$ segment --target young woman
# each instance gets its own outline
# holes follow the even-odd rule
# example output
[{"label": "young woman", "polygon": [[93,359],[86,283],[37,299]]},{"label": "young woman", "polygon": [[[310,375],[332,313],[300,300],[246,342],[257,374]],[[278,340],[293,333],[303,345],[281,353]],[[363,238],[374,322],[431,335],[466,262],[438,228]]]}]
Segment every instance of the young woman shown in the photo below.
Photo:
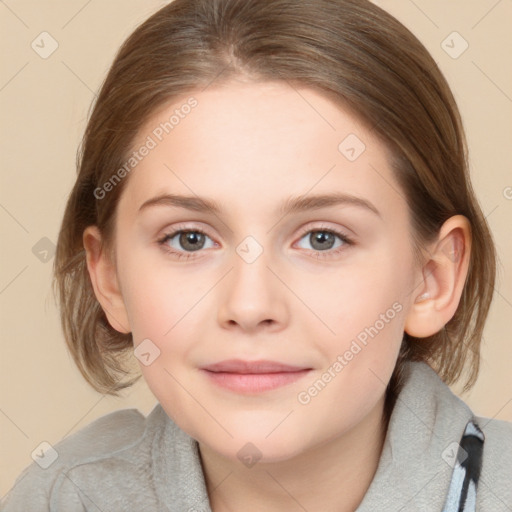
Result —
[{"label": "young woman", "polygon": [[140,25],[122,46],[101,89],[84,136],[78,176],[65,211],[54,263],[66,343],[86,380],[100,392],[115,394],[139,377],[126,376],[127,358],[137,357],[144,378],[159,402],[147,418],[136,410],[123,410],[102,417],[52,448],[59,456],[50,464],[32,464],[20,477],[5,501],[5,511],[296,511],[512,511],[512,425],[476,416],[447,386],[463,378],[469,388],[478,375],[480,342],[496,276],[493,241],[470,184],[464,133],[457,107],[445,79],[424,47],[402,24],[378,7],[364,0],[174,0]]}]

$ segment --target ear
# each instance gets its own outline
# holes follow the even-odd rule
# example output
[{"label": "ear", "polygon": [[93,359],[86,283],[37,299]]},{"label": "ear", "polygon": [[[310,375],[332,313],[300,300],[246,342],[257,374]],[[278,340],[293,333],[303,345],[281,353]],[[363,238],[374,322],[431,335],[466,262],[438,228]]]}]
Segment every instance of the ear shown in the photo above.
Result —
[{"label": "ear", "polygon": [[406,318],[404,329],[408,334],[414,337],[428,337],[440,331],[453,317],[458,307],[468,272],[471,252],[471,227],[467,218],[461,215],[457,215],[448,219],[443,225],[435,242],[427,248],[427,259],[420,271],[420,284],[413,296],[413,300]]},{"label": "ear", "polygon": [[110,324],[114,329],[122,333],[127,333],[131,332],[124,303],[119,286],[114,262],[113,264],[101,245],[102,236],[97,226],[89,226],[84,230],[83,237],[83,243],[86,253],[86,258],[87,266],[91,280],[95,295],[107,317]]}]

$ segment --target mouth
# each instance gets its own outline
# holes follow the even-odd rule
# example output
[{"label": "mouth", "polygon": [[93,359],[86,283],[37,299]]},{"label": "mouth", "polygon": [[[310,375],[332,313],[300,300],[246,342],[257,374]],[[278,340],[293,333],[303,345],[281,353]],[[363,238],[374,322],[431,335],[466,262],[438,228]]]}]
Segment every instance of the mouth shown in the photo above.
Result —
[{"label": "mouth", "polygon": [[238,393],[249,394],[256,394],[276,389],[294,382],[306,376],[313,368],[286,364],[278,362],[265,360],[255,361],[245,361],[238,359],[232,359],[209,365],[200,369],[207,377],[212,382],[221,387]]}]

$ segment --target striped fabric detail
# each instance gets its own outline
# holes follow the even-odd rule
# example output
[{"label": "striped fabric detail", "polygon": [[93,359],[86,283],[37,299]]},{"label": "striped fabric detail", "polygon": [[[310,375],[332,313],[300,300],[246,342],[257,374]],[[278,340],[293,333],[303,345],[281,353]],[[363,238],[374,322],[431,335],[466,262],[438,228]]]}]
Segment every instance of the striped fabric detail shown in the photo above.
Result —
[{"label": "striped fabric detail", "polygon": [[449,489],[443,512],[476,512],[476,495],[482,462],[483,446],[485,437],[474,419],[468,422],[466,426],[460,442],[456,460],[453,471]]}]

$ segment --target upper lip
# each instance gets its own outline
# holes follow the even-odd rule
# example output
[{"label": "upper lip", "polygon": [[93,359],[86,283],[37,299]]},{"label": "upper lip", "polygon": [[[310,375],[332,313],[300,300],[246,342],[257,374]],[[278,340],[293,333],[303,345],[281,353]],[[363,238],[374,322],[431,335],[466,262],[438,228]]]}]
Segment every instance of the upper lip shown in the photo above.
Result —
[{"label": "upper lip", "polygon": [[205,370],[216,372],[225,372],[247,374],[279,373],[284,372],[294,372],[309,369],[311,369],[306,367],[290,365],[274,361],[267,360],[247,361],[239,359],[232,359],[222,361],[202,367]]}]

